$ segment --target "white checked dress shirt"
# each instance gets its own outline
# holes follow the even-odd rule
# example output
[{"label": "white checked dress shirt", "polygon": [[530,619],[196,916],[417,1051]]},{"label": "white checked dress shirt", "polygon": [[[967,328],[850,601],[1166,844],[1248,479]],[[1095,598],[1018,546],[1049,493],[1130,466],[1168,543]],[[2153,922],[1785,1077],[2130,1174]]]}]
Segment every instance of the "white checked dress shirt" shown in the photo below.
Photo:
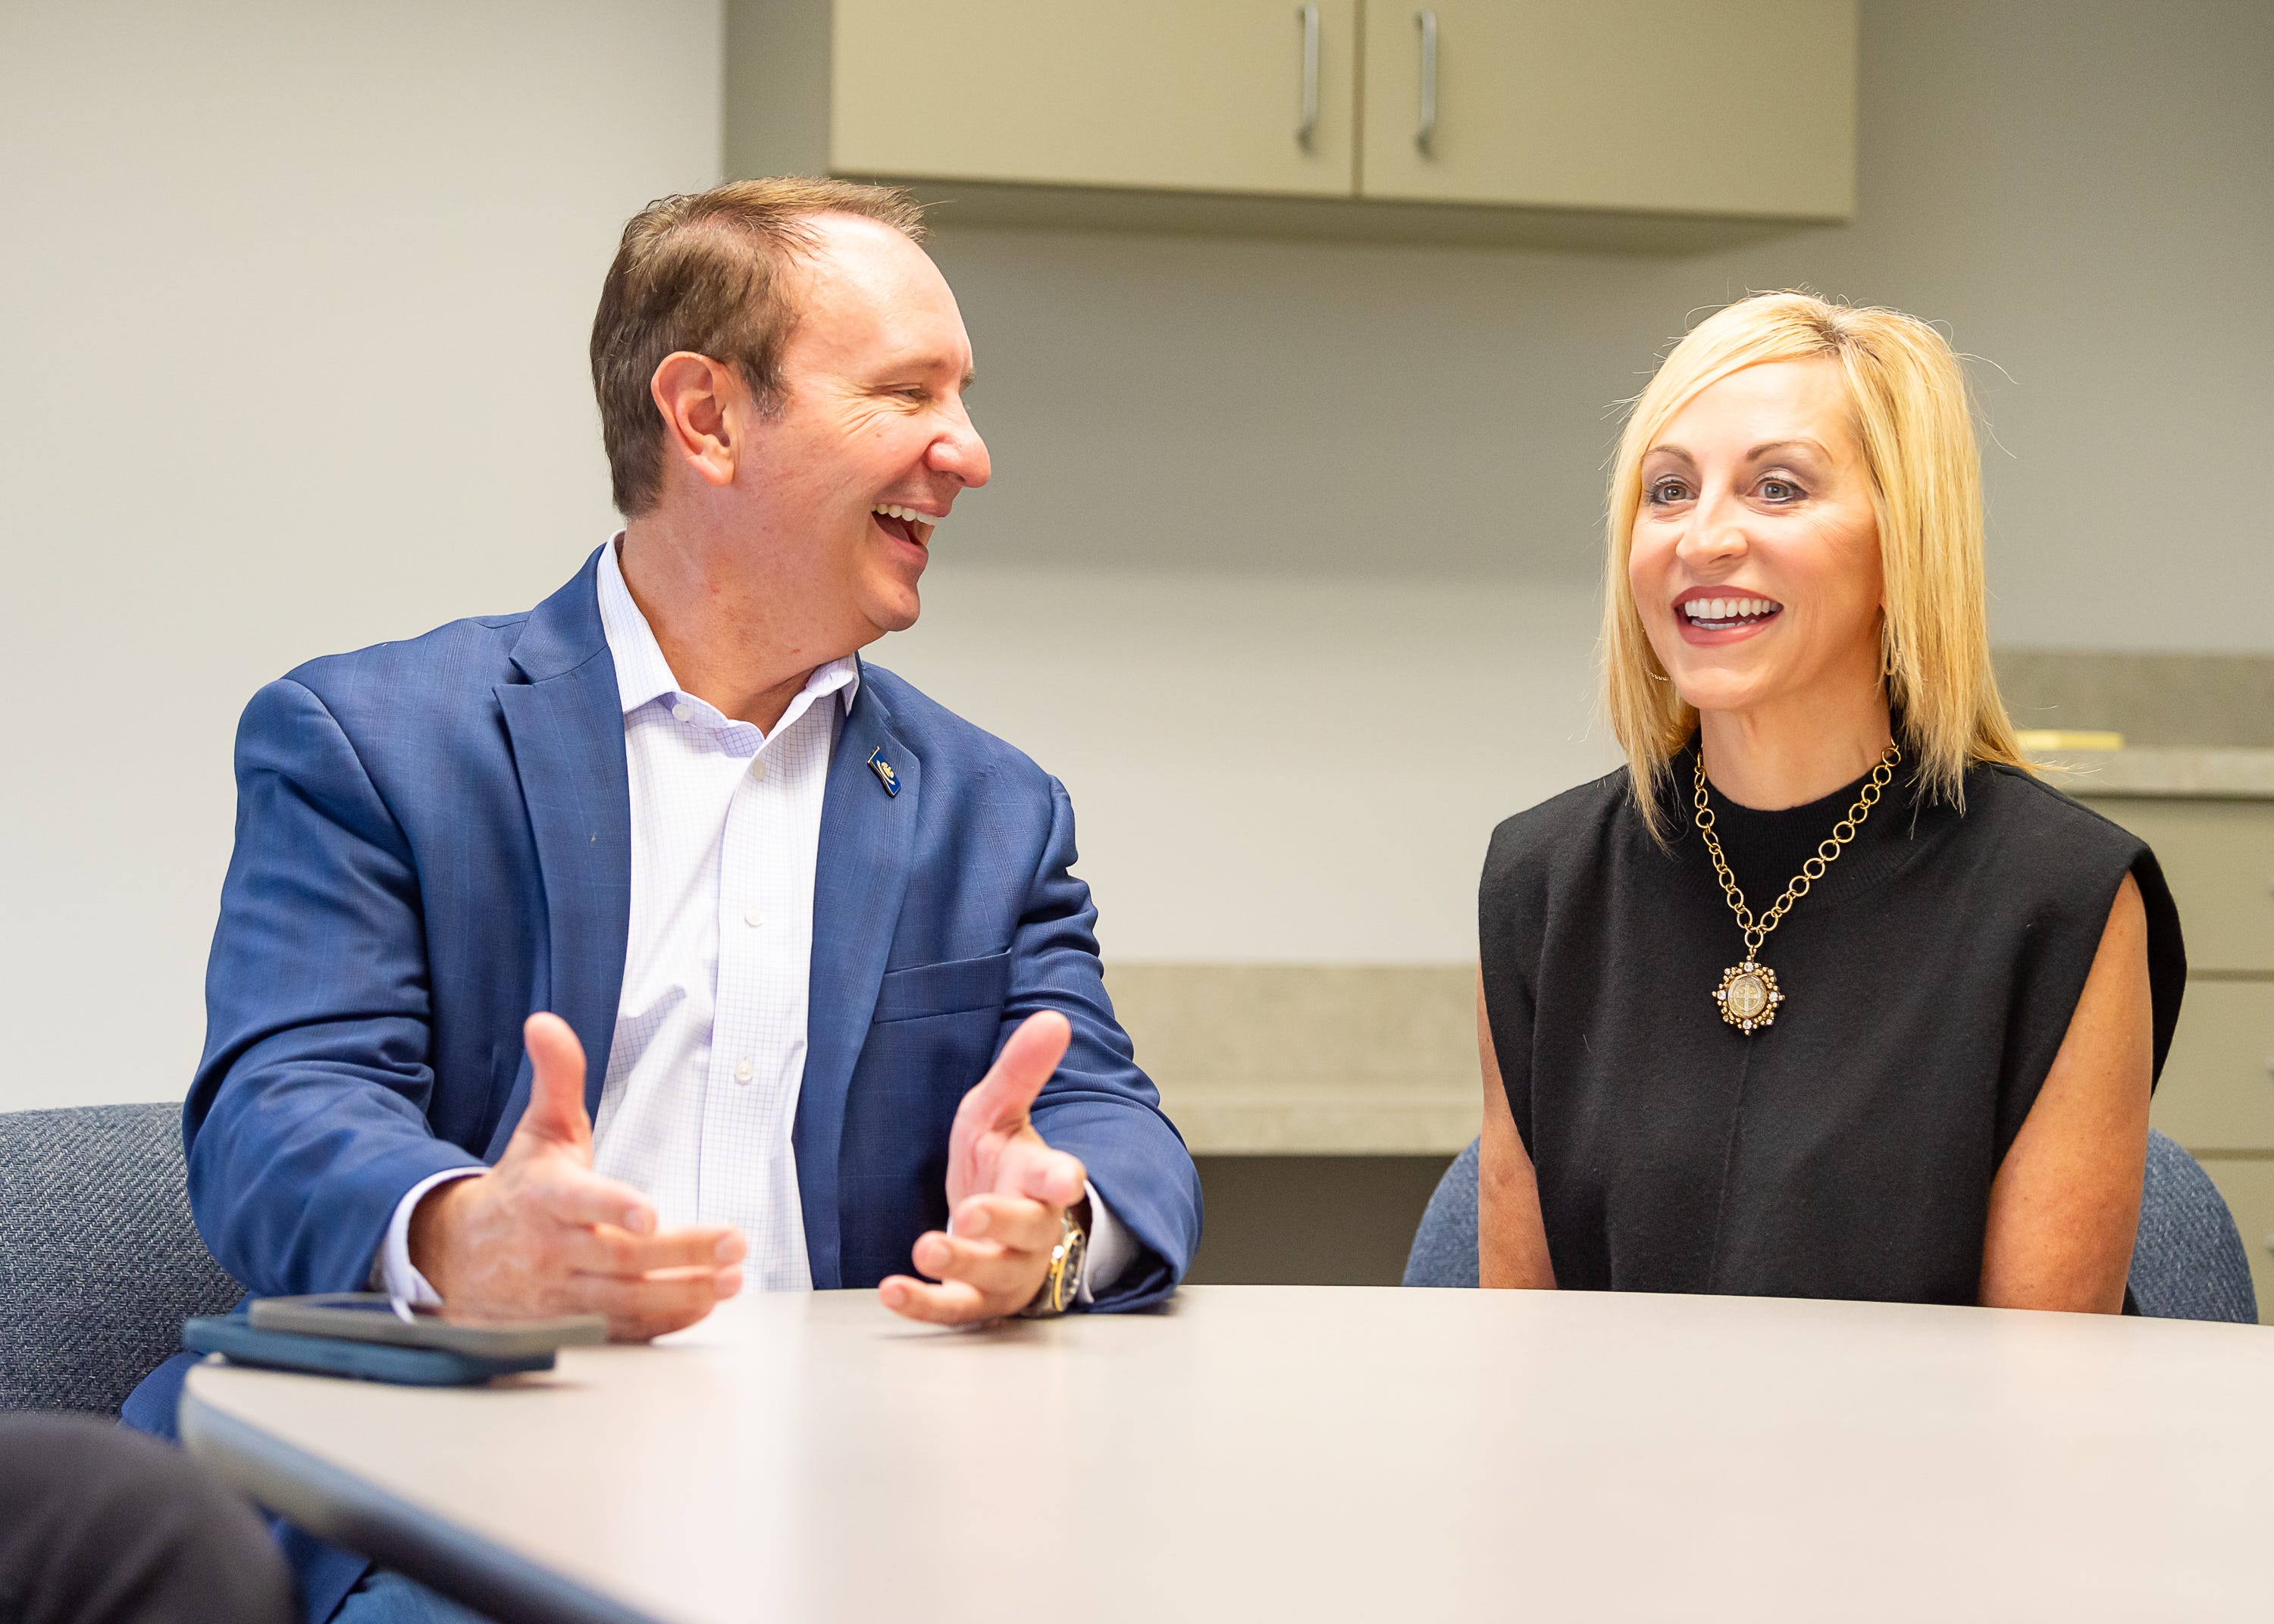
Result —
[{"label": "white checked dress shirt", "polygon": [[[716,1222],[735,1225],[747,1238],[746,1289],[811,1289],[792,1135],[806,1056],[814,896],[823,807],[832,745],[861,680],[851,657],[816,668],[770,734],[681,690],[650,626],[629,594],[613,543],[597,569],[599,607],[621,698],[630,798],[631,890],[625,974],[594,1131],[596,1171],[644,1192],[658,1206],[659,1228]],[[439,1299],[407,1254],[410,1214],[428,1189],[467,1169],[422,1181],[397,1205],[381,1259],[385,1288],[398,1297],[431,1304]],[[1137,1249],[1091,1190],[1091,1251],[1081,1296],[1117,1277]]]}]

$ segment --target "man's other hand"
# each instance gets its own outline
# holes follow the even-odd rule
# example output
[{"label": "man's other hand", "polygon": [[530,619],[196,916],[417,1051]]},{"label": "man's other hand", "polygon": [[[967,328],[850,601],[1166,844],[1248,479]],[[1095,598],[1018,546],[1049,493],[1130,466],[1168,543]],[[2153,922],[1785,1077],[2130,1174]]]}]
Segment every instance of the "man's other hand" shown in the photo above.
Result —
[{"label": "man's other hand", "polygon": [[421,1199],[409,1225],[410,1258],[455,1314],[498,1320],[602,1312],[615,1340],[642,1341],[694,1324],[741,1288],[744,1240],[731,1226],[705,1225],[659,1233],[655,1207],[641,1192],[594,1173],[591,1129],[584,1101],[585,1059],[574,1031],[557,1015],[538,1012],[523,1027],[533,1076],[528,1105],[501,1158],[487,1173],[440,1184]]},{"label": "man's other hand", "polygon": [[1030,1017],[1013,1034],[990,1071],[961,1101],[951,1132],[947,1179],[949,1229],[923,1234],[914,1247],[914,1264],[936,1284],[900,1274],[881,1282],[878,1293],[885,1305],[907,1317],[944,1324],[969,1323],[1015,1314],[1033,1299],[1043,1284],[1062,1231],[1063,1213],[1086,1197],[1086,1171],[1078,1158],[1050,1147],[1030,1124],[1029,1108],[1068,1049],[1072,1029],[1063,1015],[1047,1011]]}]

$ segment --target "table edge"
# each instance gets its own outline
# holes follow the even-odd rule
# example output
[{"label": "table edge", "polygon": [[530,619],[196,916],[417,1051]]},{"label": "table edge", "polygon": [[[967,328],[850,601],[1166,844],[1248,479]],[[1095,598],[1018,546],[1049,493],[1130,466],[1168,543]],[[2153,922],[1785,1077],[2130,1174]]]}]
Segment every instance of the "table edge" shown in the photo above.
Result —
[{"label": "table edge", "polygon": [[663,1624],[654,1617],[580,1584],[534,1560],[456,1525],[203,1400],[185,1384],[178,1411],[179,1435],[185,1450],[258,1501],[312,1534],[353,1550],[507,1624]]}]

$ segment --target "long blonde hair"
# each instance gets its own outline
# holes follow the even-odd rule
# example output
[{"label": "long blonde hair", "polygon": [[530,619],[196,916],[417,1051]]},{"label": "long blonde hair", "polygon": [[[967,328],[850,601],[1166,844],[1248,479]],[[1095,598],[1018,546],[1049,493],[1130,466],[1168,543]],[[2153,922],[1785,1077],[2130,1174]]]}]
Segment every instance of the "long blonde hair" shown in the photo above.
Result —
[{"label": "long blonde hair", "polygon": [[1989,650],[1979,455],[1963,375],[1947,342],[1924,321],[1889,309],[1839,305],[1803,291],[1755,294],[1708,317],[1674,348],[1634,404],[1618,447],[1609,485],[1607,575],[1602,640],[1608,718],[1629,760],[1636,800],[1654,835],[1663,838],[1660,786],[1672,757],[1698,729],[1698,711],[1682,700],[1647,639],[1628,575],[1644,458],[1668,422],[1705,389],[1741,369],[1763,363],[1827,357],[1840,365],[1870,470],[1884,578],[1883,668],[1907,753],[1928,793],[1963,808],[1962,774],[1972,761],[2026,766],[1996,686]]}]

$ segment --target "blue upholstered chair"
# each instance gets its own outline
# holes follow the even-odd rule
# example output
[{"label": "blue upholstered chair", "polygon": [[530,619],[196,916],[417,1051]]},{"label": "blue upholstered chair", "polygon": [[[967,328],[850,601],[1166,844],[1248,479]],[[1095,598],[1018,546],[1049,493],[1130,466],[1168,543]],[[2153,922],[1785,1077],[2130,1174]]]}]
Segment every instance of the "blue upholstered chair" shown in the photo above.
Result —
[{"label": "blue upholstered chair", "polygon": [[[2128,1279],[2132,1298],[2141,1314],[2155,1317],[2253,1323],[2258,1315],[2244,1245],[2225,1201],[2201,1167],[2173,1140],[2150,1131],[2139,1228]],[[1402,1282],[1407,1286],[1477,1287],[1478,1145],[1473,1141],[1451,1163],[1434,1192],[1413,1241]]]},{"label": "blue upholstered chair", "polygon": [[2141,1313],[2151,1317],[2254,1323],[2258,1314],[2245,1243],[2225,1201],[2202,1167],[2178,1144],[2163,1134],[2150,1131],[2141,1214],[2128,1278],[2131,1297]]},{"label": "blue upholstered chair", "polygon": [[178,1105],[156,1102],[0,1114],[0,1410],[69,1410],[112,1414],[144,1373],[179,1348],[182,1320],[194,1315],[228,1312],[243,1292],[209,1256],[194,1227],[186,1195]]},{"label": "blue upholstered chair", "polygon": [[1404,1286],[1474,1289],[1479,1286],[1478,1235],[1479,1226],[1478,1185],[1480,1141],[1473,1140],[1451,1162],[1435,1187],[1417,1229],[1401,1282]]}]

